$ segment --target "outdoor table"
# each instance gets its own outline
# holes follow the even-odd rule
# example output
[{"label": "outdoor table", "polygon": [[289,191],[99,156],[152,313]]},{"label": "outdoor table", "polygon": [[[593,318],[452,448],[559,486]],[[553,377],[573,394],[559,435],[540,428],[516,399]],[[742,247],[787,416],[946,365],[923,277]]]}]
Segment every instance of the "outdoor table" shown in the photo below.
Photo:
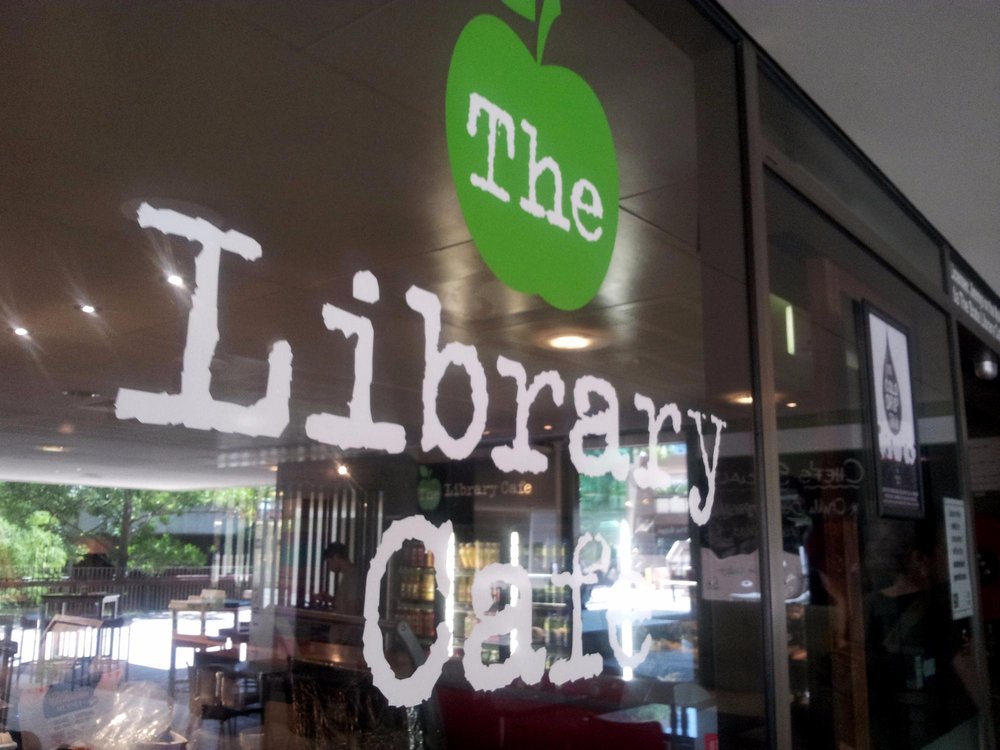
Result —
[{"label": "outdoor table", "polygon": [[96,612],[101,617],[117,617],[119,613],[119,606],[120,594],[103,592],[87,593],[72,593],[50,592],[41,595],[40,621],[48,620],[50,613],[63,615],[70,614],[79,614],[92,615]]},{"label": "outdoor table", "polygon": [[[218,636],[210,636],[206,634],[206,614],[211,613],[233,613],[233,628],[238,630],[240,612],[249,608],[250,600],[239,600],[227,599],[198,601],[186,600],[172,600],[168,606],[172,615],[172,631],[168,685],[169,694],[173,697],[176,679],[176,649],[181,648],[192,648],[196,650],[206,650],[225,647],[227,638]],[[199,634],[184,634],[178,632],[179,616],[180,612],[197,612],[200,616]]]}]

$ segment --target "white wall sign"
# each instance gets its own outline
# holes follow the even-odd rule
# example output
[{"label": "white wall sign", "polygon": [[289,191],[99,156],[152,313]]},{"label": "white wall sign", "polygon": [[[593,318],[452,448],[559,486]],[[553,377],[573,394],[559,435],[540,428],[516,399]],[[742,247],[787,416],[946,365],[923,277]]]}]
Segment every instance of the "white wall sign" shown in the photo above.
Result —
[{"label": "white wall sign", "polygon": [[944,498],[945,538],[947,546],[952,615],[953,621],[973,616],[973,605],[970,563],[965,507],[962,499]]},{"label": "white wall sign", "polygon": [[991,296],[976,284],[961,270],[954,263],[950,263],[950,289],[953,303],[1000,344],[1000,309]]}]

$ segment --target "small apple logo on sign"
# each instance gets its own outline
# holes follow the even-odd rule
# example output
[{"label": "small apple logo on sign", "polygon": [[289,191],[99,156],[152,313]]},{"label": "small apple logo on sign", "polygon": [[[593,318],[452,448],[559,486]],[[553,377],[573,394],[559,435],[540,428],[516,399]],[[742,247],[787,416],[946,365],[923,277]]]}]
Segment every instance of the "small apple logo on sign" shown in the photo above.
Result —
[{"label": "small apple logo on sign", "polygon": [[[449,156],[460,205],[476,246],[490,269],[506,284],[523,293],[538,294],[556,308],[572,311],[594,298],[608,270],[617,232],[619,188],[615,149],[605,112],[591,87],[571,69],[541,64],[548,32],[561,11],[559,0],[541,0],[536,55],[532,55],[512,29],[496,16],[482,15],[473,18],[462,31],[452,55],[446,90],[446,127]],[[522,17],[535,22],[536,0],[502,0]]]},{"label": "small apple logo on sign", "polygon": [[442,496],[442,485],[439,479],[436,478],[426,466],[419,467],[419,479],[417,487],[418,505],[422,511],[431,511],[436,509],[440,504]]}]

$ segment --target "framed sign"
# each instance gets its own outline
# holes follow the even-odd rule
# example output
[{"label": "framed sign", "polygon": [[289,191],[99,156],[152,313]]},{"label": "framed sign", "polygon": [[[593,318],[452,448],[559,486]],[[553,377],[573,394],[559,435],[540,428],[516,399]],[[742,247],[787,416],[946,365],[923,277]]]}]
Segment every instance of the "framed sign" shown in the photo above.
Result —
[{"label": "framed sign", "polygon": [[911,374],[908,330],[866,302],[861,305],[862,328],[867,364],[865,372],[869,422],[872,433],[878,512],[881,517],[922,518],[924,514],[919,457],[919,446]]},{"label": "framed sign", "polygon": [[962,500],[947,497],[943,499],[945,520],[945,537],[947,546],[952,616],[953,621],[973,616],[973,600],[968,539],[967,534],[965,505]]}]

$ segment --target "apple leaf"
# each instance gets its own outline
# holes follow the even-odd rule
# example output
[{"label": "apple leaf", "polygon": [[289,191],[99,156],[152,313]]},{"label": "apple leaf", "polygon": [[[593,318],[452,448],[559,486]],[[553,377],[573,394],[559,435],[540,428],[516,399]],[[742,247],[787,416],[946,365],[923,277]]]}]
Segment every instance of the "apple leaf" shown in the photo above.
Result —
[{"label": "apple leaf", "polygon": [[533,23],[535,22],[536,12],[536,0],[502,0],[505,5],[512,10]]},{"label": "apple leaf", "polygon": [[548,34],[552,24],[561,13],[561,7],[560,0],[543,0],[542,8],[539,20],[539,27],[537,43],[536,60],[540,66],[542,62],[542,57]]}]

